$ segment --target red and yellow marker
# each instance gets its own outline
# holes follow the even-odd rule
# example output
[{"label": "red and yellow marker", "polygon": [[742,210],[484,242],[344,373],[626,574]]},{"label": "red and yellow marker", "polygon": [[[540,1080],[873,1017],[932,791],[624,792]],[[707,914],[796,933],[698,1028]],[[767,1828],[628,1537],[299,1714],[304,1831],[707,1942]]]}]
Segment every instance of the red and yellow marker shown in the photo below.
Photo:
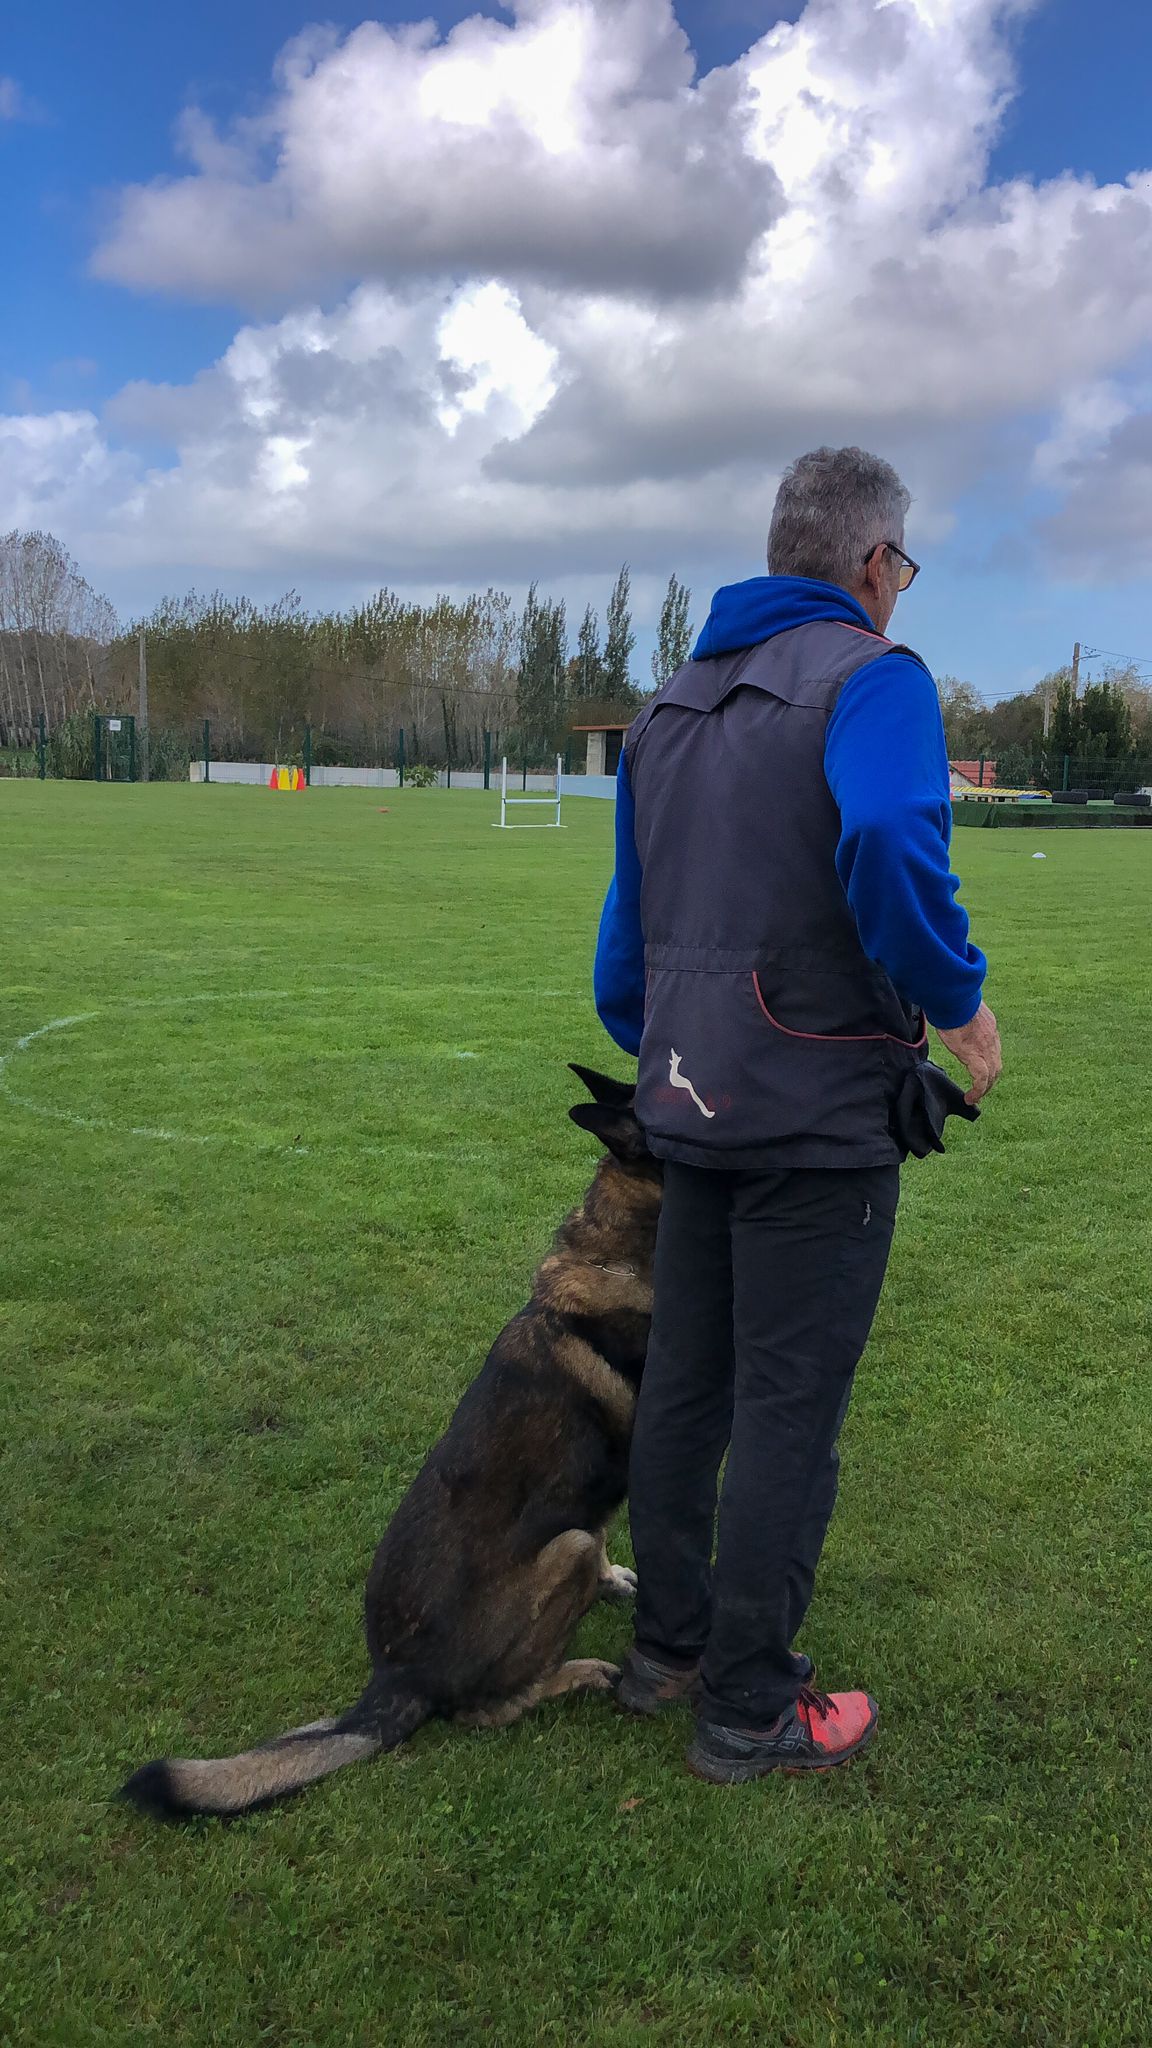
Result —
[{"label": "red and yellow marker", "polygon": [[290,768],[277,766],[273,768],[268,787],[274,791],[304,791],[307,785],[303,771],[294,767]]}]

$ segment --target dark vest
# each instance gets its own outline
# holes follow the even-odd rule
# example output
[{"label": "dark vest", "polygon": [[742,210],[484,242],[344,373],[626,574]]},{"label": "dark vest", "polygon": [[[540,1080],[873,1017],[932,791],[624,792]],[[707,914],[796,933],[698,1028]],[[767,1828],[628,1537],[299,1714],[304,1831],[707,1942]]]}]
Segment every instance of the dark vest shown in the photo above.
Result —
[{"label": "dark vest", "polygon": [[636,1108],[655,1154],[686,1163],[726,1168],[859,1167],[896,1163],[905,1155],[889,1131],[890,1108],[905,1074],[925,1053],[923,1018],[903,1003],[885,971],[865,954],[834,863],[842,824],[823,767],[826,725],[846,680],[893,645],[880,637],[830,620],[794,628],[753,649],[691,663],[679,671],[635,720],[625,741],[643,878],[641,903],[647,982]]}]

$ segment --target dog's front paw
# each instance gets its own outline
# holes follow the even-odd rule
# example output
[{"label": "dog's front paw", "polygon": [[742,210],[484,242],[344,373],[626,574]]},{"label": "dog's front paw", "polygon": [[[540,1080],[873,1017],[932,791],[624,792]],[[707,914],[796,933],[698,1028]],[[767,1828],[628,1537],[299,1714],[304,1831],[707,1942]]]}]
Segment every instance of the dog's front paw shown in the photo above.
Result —
[{"label": "dog's front paw", "polygon": [[595,1659],[587,1661],[587,1676],[585,1680],[585,1689],[597,1692],[614,1693],[620,1681],[621,1671],[619,1666],[605,1661]]},{"label": "dog's front paw", "polygon": [[626,1602],[635,1598],[638,1584],[636,1573],[627,1567],[613,1565],[608,1567],[607,1573],[599,1582],[599,1597],[603,1600],[615,1602]]}]

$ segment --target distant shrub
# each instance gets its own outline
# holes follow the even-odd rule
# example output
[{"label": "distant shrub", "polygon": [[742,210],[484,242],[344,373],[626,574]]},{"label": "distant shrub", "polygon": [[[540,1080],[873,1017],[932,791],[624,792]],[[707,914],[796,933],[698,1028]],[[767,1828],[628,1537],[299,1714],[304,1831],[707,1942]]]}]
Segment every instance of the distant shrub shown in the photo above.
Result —
[{"label": "distant shrub", "polygon": [[190,760],[194,758],[193,749],[187,737],[164,730],[153,730],[149,734],[149,773],[151,781],[187,781]]},{"label": "distant shrub", "polygon": [[86,779],[91,777],[93,764],[93,723],[90,714],[75,713],[59,723],[47,737],[47,769],[50,777],[63,779]]}]

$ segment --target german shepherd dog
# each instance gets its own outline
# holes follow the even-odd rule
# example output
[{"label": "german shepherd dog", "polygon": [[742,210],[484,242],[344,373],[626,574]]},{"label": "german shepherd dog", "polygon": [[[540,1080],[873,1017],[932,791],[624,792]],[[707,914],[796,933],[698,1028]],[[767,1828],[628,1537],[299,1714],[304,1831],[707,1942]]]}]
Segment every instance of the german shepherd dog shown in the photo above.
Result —
[{"label": "german shepherd dog", "polygon": [[121,1795],[155,1816],[236,1815],[292,1793],[350,1763],[399,1746],[424,1722],[437,1717],[482,1727],[508,1726],[538,1703],[576,1690],[612,1691],[618,1668],[597,1659],[564,1660],[573,1629],[597,1598],[629,1599],[635,1575],[608,1562],[606,1526],[625,1498],[629,1444],[650,1327],[653,1258],[663,1172],[648,1150],[632,1107],[634,1088],[573,1065],[594,1100],[571,1109],[570,1117],[607,1147],[584,1200],[564,1221],[535,1277],[531,1301],[507,1324],[398,1508],[376,1552],[365,1588],[366,1631],[372,1674],[360,1701],[339,1717],[309,1723],[234,1757],[207,1761],[164,1759],[145,1764],[127,1780]]}]

